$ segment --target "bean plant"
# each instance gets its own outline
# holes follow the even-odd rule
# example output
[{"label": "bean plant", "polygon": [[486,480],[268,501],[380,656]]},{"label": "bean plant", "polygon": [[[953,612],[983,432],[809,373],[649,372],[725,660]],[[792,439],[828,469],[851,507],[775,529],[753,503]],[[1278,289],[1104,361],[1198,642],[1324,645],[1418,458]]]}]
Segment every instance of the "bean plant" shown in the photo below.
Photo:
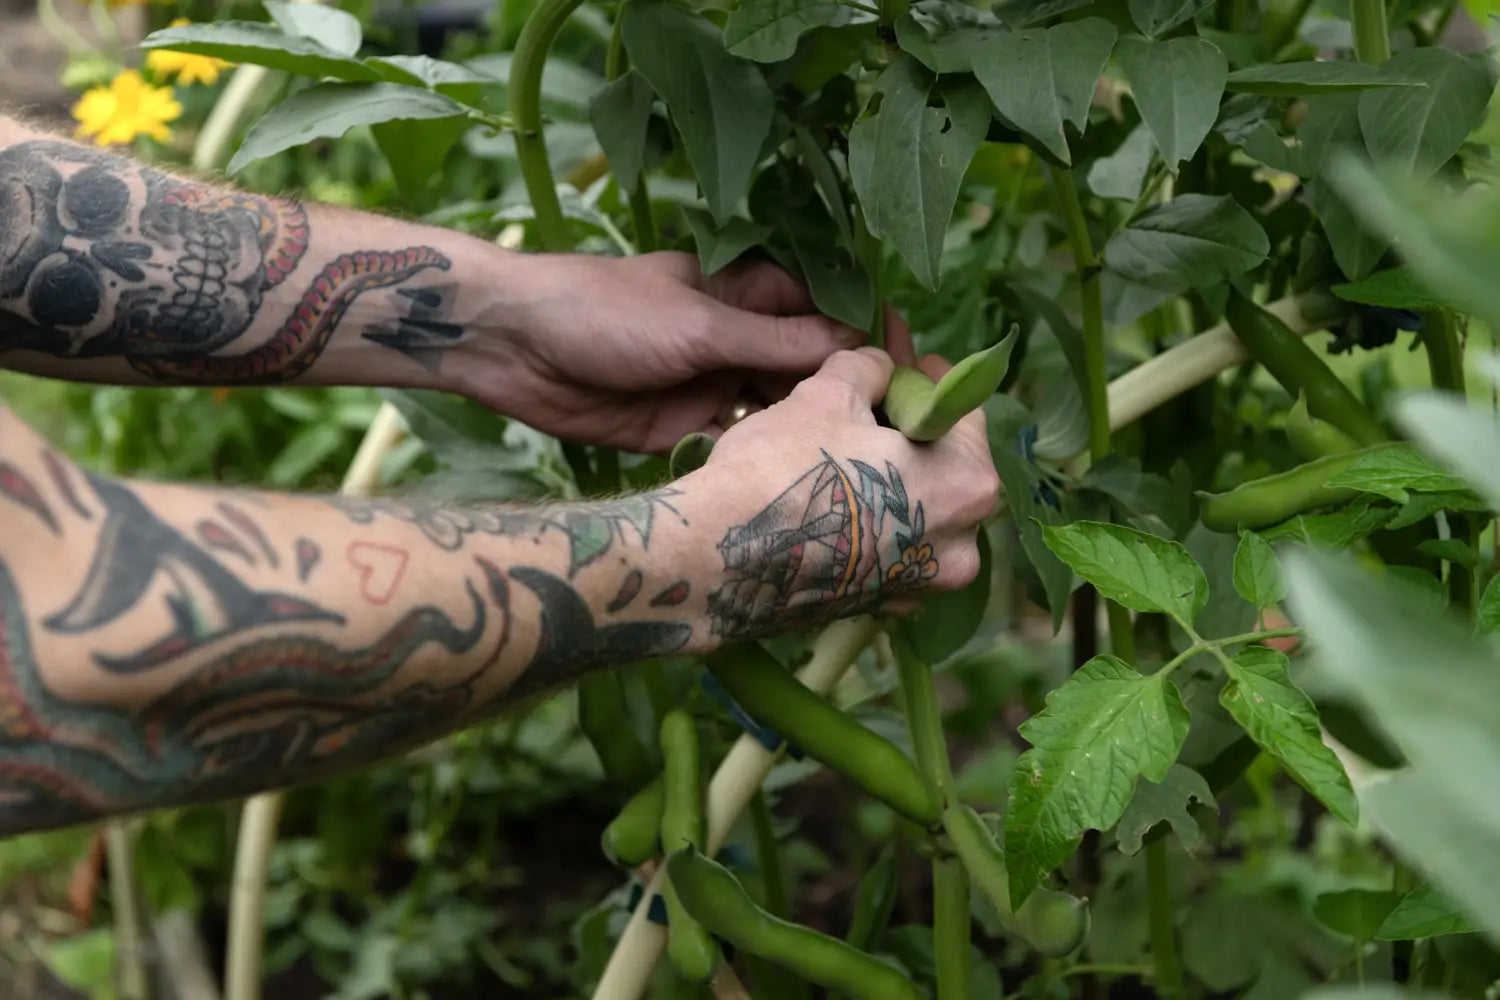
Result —
[{"label": "bean plant", "polygon": [[[659,997],[1059,998],[1355,995],[1491,996],[1500,978],[1500,679],[1490,635],[1500,627],[1489,527],[1500,504],[1500,428],[1466,400],[1489,401],[1500,372],[1480,351],[1500,317],[1500,221],[1487,142],[1496,72],[1482,29],[1453,0],[741,0],[735,8],[662,0],[506,2],[496,21],[508,51],[466,59],[370,53],[357,18],[335,8],[267,3],[268,16],[158,29],[143,44],[269,67],[296,80],[240,137],[227,170],[248,185],[274,186],[288,155],[361,136],[386,158],[397,207],[487,235],[520,230],[526,249],[617,254],[688,250],[710,275],[747,256],[768,257],[804,279],[819,309],[882,342],[889,307],[908,317],[920,347],[959,364],[941,386],[903,371],[883,405],[885,420],[921,441],[982,406],[1007,500],[981,533],[984,570],[966,591],[932,596],[911,617],[840,621],[824,629],[598,673],[567,697],[613,791],[599,850],[618,871],[617,886],[577,923],[573,987],[596,1000]],[[685,441],[669,460],[502,434],[500,420],[435,395],[390,393],[458,490],[490,496],[610,493],[657,484],[701,461],[711,442]],[[801,787],[830,779],[865,806],[847,818],[880,841],[836,915],[806,913],[789,836]],[[1058,640],[1055,667],[1012,678],[1004,650],[1014,629],[1038,627]],[[977,677],[1005,689],[957,739],[944,693]]]}]

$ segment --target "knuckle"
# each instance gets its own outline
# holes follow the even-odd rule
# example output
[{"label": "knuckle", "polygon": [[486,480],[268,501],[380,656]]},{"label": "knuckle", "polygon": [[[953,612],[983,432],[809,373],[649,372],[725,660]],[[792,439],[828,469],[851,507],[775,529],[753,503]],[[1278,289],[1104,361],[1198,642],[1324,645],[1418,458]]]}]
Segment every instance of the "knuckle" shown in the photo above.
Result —
[{"label": "knuckle", "polygon": [[971,538],[950,549],[940,561],[940,571],[935,582],[941,589],[957,590],[966,587],[976,579],[980,568],[980,557],[976,541]]}]

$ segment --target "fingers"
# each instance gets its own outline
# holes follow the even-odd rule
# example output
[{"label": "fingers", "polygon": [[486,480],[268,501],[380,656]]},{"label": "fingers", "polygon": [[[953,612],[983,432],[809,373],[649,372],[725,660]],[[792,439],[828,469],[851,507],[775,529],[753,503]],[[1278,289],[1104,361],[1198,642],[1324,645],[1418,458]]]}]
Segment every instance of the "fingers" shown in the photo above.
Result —
[{"label": "fingers", "polygon": [[859,346],[865,341],[865,335],[825,317],[816,315],[772,316],[716,304],[704,336],[697,338],[694,347],[700,363],[709,368],[737,368],[785,374],[808,374],[815,371],[833,353]]},{"label": "fingers", "polygon": [[837,383],[851,394],[857,406],[872,410],[884,396],[894,370],[894,362],[888,354],[876,348],[866,347],[856,350],[839,352],[827,358],[816,377],[799,386],[798,392],[825,392],[832,383]]},{"label": "fingers", "polygon": [[914,366],[936,382],[952,368],[952,364],[940,355],[934,354],[927,354],[917,361]]},{"label": "fingers", "polygon": [[897,365],[911,367],[916,365],[915,351],[909,326],[893,306],[886,304],[884,318],[885,330],[885,348]]},{"label": "fingers", "polygon": [[729,306],[769,315],[785,316],[816,313],[816,307],[806,284],[774,263],[766,260],[742,260],[703,280],[703,291]]}]

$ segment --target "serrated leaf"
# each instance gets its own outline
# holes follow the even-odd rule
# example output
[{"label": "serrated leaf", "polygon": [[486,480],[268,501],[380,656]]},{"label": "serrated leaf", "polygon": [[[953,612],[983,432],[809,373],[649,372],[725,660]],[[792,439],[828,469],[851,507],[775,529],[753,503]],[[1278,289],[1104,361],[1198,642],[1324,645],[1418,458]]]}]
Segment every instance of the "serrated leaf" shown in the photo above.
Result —
[{"label": "serrated leaf", "polygon": [[1286,654],[1260,645],[1243,648],[1225,667],[1230,679],[1219,701],[1261,749],[1278,761],[1302,786],[1324,803],[1336,817],[1352,825],[1358,820],[1358,806],[1349,779],[1336,755],[1322,742],[1317,711],[1310,699],[1291,681]]},{"label": "serrated leaf", "polygon": [[611,82],[596,94],[589,106],[590,121],[621,191],[628,193],[635,188],[644,166],[649,121],[655,96],[649,81],[632,69]]},{"label": "serrated leaf", "polygon": [[1147,37],[1158,38],[1173,28],[1195,16],[1198,12],[1211,4],[1214,0],[1129,0],[1128,6],[1132,21]]},{"label": "serrated leaf", "polygon": [[1423,84],[1369,92],[1360,96],[1358,110],[1359,122],[1370,157],[1377,163],[1421,176],[1434,172],[1453,155],[1483,119],[1495,83],[1490,71],[1480,60],[1440,47],[1424,47],[1398,51],[1382,68],[1383,75]]},{"label": "serrated leaf", "polygon": [[1186,737],[1190,716],[1175,685],[1162,675],[1142,676],[1120,659],[1106,655],[1093,658],[1046,698],[1046,708],[1019,728],[1032,747],[1018,759],[1010,780],[1005,817],[1005,842],[1011,902],[1018,907],[1036,886],[1074,851],[1085,829],[1109,829],[1122,817],[1139,777],[1163,781]]},{"label": "serrated leaf", "polygon": [[1432,517],[1440,512],[1489,512],[1489,506],[1471,490],[1449,492],[1417,493],[1404,503],[1385,527],[1393,531]]},{"label": "serrated leaf", "polygon": [[1325,485],[1331,489],[1348,488],[1383,496],[1403,504],[1412,492],[1442,492],[1463,490],[1468,484],[1462,477],[1446,471],[1410,445],[1395,444],[1358,456],[1347,469],[1328,479]]},{"label": "serrated leaf", "polygon": [[1380,505],[1371,497],[1358,499],[1341,509],[1327,513],[1300,515],[1274,527],[1262,530],[1260,534],[1269,542],[1298,541],[1323,549],[1343,549],[1381,529],[1395,517],[1396,511],[1392,507]]},{"label": "serrated leaf", "polygon": [[389,83],[329,83],[316,85],[295,93],[271,109],[252,127],[226,168],[229,173],[235,173],[254,161],[320,138],[337,138],[352,128],[392,121],[466,118],[468,109],[453,99],[431,90]]},{"label": "serrated leaf", "polygon": [[1260,265],[1269,251],[1269,240],[1259,223],[1231,197],[1187,194],[1142,214],[1112,236],[1105,246],[1104,257],[1109,268],[1127,279],[1160,288],[1206,287]]},{"label": "serrated leaf", "polygon": [[1358,281],[1335,284],[1330,288],[1333,293],[1346,301],[1394,309],[1433,310],[1449,307],[1446,302],[1427,288],[1408,265],[1381,270]]},{"label": "serrated leaf", "polygon": [[1421,886],[1404,895],[1381,924],[1373,939],[1387,941],[1414,940],[1452,934],[1470,933],[1481,929],[1464,914],[1453,906],[1438,889],[1429,884]]},{"label": "serrated leaf", "polygon": [[1094,585],[1103,597],[1138,612],[1165,612],[1188,628],[1207,599],[1207,581],[1200,567],[1181,544],[1121,525],[1077,520],[1069,524],[1042,528],[1046,545],[1081,577]]},{"label": "serrated leaf", "polygon": [[1386,68],[1353,61],[1301,61],[1253,66],[1233,72],[1227,77],[1226,86],[1227,91],[1279,97],[1290,97],[1394,87],[1413,87],[1414,82],[1388,72]]},{"label": "serrated leaf", "polygon": [[668,106],[710,210],[719,224],[727,223],[745,193],[772,122],[775,100],[757,65],[728,53],[719,32],[709,20],[661,0],[626,0],[622,36],[633,66],[646,78]]},{"label": "serrated leaf", "polygon": [[1131,85],[1133,97],[1169,168],[1175,172],[1180,161],[1192,157],[1215,123],[1228,72],[1228,63],[1223,53],[1211,43],[1196,37],[1181,37],[1159,42],[1126,37],[1120,40],[1114,52]]},{"label": "serrated leaf", "polygon": [[702,269],[705,275],[712,275],[735,261],[747,250],[759,244],[773,233],[772,227],[737,217],[731,218],[725,226],[716,229],[712,216],[706,211],[685,205],[682,210],[693,234]]},{"label": "serrated leaf", "polygon": [[1241,533],[1234,561],[1233,583],[1238,593],[1257,608],[1268,608],[1280,602],[1284,596],[1284,588],[1281,582],[1274,549],[1261,536],[1253,532],[1246,531]]},{"label": "serrated leaf", "polygon": [[852,19],[853,9],[832,0],[741,0],[739,6],[730,13],[724,28],[723,38],[725,47],[734,55],[764,63],[777,62],[788,59],[794,54],[798,40],[802,34],[814,28],[849,23]]},{"label": "serrated leaf", "polygon": [[1071,124],[1076,131],[1083,131],[1097,81],[1115,44],[1117,30],[1108,22],[1099,18],[1086,18],[1050,27],[988,33],[968,48],[973,72],[1000,113],[1021,130],[1033,136],[1065,164],[1071,161],[1064,124]]},{"label": "serrated leaf", "polygon": [[988,102],[979,86],[961,82],[943,89],[944,107],[928,107],[931,79],[915,60],[903,54],[882,73],[875,86],[882,99],[877,112],[856,122],[849,134],[849,171],[870,233],[893,244],[917,278],[929,290],[937,289],[943,246],[963,176],[985,136],[991,116]]},{"label": "serrated leaf", "polygon": [[1149,130],[1143,123],[1134,128],[1112,154],[1097,159],[1089,168],[1086,179],[1090,190],[1099,197],[1134,202],[1139,196],[1152,160],[1155,149]]},{"label": "serrated leaf", "polygon": [[329,77],[354,81],[375,81],[381,79],[381,73],[361,60],[343,55],[313,39],[286,33],[269,24],[239,21],[225,21],[171,27],[152,32],[139,45],[146,49],[164,49],[219,58],[237,64],[251,64],[316,78]]},{"label": "serrated leaf", "polygon": [[1373,939],[1383,922],[1401,900],[1401,894],[1396,892],[1354,889],[1321,894],[1314,903],[1314,914],[1326,926],[1362,944]]},{"label": "serrated leaf", "polygon": [[1166,822],[1170,825],[1184,850],[1191,852],[1201,843],[1200,828],[1188,809],[1195,803],[1212,808],[1216,806],[1212,792],[1202,775],[1190,768],[1174,763],[1159,783],[1142,778],[1136,788],[1135,794],[1116,827],[1117,846],[1126,855],[1136,855],[1141,848],[1144,836],[1159,823]]},{"label": "serrated leaf", "polygon": [[287,34],[312,39],[341,56],[354,56],[359,50],[362,40],[362,29],[359,19],[348,12],[320,4],[292,3],[281,0],[263,0],[263,4],[273,21]]}]

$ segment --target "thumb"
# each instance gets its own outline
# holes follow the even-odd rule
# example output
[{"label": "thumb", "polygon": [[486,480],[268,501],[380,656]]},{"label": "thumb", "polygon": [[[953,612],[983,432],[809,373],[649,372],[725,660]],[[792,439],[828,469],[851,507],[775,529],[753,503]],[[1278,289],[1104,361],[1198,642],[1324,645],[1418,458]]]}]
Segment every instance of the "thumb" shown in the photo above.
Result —
[{"label": "thumb", "polygon": [[816,371],[827,358],[839,351],[857,347],[866,341],[864,333],[820,315],[774,316],[726,307],[715,311],[700,350],[702,360],[711,367],[738,368],[799,375]]}]

